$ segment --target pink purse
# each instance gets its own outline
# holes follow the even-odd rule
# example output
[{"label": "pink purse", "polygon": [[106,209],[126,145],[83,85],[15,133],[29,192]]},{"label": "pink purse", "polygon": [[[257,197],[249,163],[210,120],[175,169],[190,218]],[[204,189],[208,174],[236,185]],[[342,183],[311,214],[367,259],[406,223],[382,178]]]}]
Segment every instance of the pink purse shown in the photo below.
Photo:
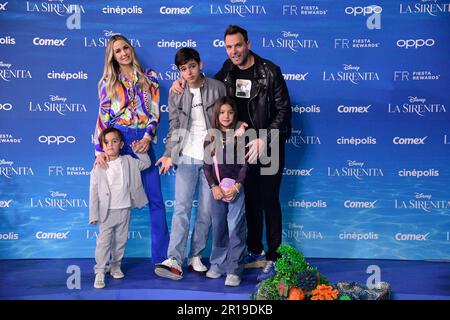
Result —
[{"label": "pink purse", "polygon": [[[229,178],[223,178],[221,181],[220,177],[218,165],[216,156],[214,154],[213,159],[213,160],[216,176],[219,182],[220,181],[219,185],[222,189],[224,191],[228,191],[233,187],[236,182],[236,180]],[[230,201],[223,199],[223,201],[228,202]]]}]

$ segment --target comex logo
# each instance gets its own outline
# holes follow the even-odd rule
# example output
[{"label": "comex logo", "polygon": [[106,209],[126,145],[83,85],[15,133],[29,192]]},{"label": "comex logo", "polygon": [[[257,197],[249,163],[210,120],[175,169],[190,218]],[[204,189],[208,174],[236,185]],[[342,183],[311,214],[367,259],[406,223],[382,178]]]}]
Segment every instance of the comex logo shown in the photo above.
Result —
[{"label": "comex logo", "polygon": [[160,9],[160,13],[166,15],[182,15],[191,14],[191,10],[193,7],[193,5],[189,7],[171,7],[161,6]]},{"label": "comex logo", "polygon": [[429,233],[423,234],[415,234],[397,233],[395,236],[395,240],[400,241],[427,241],[427,240]]},{"label": "comex logo", "polygon": [[0,104],[0,111],[2,110],[6,111],[10,111],[12,108],[13,107],[11,103],[3,103],[5,104]]},{"label": "comex logo", "polygon": [[401,48],[410,49],[408,48],[413,48],[417,49],[421,47],[430,47],[434,46],[435,42],[435,40],[430,38],[428,39],[406,39],[408,40],[401,39],[397,41],[396,45]]},{"label": "comex logo", "polygon": [[48,136],[42,135],[38,137],[38,141],[41,143],[48,144],[48,145],[53,144],[57,144],[57,145],[66,143],[70,143],[71,144],[76,142],[76,138],[73,136]]},{"label": "comex logo", "polygon": [[62,46],[66,46],[65,42],[67,39],[68,38],[60,39],[47,39],[36,37],[34,37],[32,43],[33,41],[33,45],[40,46],[54,46],[58,47]]},{"label": "comex logo", "polygon": [[36,238],[40,240],[55,239],[60,240],[69,238],[68,237],[68,233],[69,235],[70,231],[64,232],[46,232],[40,231],[35,234]]},{"label": "comex logo", "polygon": [[9,208],[10,206],[10,202],[11,204],[12,200],[0,200],[0,208]]},{"label": "comex logo", "polygon": [[372,6],[360,7],[361,6],[355,7],[346,7],[345,9],[345,13],[353,16],[362,15],[364,16],[369,15],[366,22],[366,25],[369,30],[377,29],[381,29],[381,15],[383,8],[377,5],[370,5]]}]

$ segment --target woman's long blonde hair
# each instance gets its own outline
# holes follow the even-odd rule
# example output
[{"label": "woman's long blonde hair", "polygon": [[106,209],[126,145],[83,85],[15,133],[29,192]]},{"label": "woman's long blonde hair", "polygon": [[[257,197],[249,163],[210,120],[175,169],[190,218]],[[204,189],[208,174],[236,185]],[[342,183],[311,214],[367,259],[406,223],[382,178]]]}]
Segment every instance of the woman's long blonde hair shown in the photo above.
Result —
[{"label": "woman's long blonde hair", "polygon": [[114,58],[114,53],[113,48],[114,42],[118,40],[122,40],[126,42],[131,49],[132,55],[132,65],[133,71],[137,73],[138,79],[138,86],[140,90],[150,90],[150,84],[147,78],[144,74],[142,70],[143,70],[138,60],[134,50],[129,40],[125,37],[121,35],[113,35],[109,40],[106,49],[105,56],[105,60],[103,74],[98,84],[98,90],[99,98],[101,95],[100,89],[103,81],[106,81],[106,92],[108,96],[111,100],[115,99],[117,95],[115,88],[119,80],[120,67],[118,62]]}]

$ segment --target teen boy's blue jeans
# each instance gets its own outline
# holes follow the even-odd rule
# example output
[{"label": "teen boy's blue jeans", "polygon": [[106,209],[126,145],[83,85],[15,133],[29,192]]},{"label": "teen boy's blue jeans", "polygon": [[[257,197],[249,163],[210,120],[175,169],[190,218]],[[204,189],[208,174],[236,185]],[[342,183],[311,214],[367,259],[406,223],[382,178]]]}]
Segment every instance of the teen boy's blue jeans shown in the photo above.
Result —
[{"label": "teen boy's blue jeans", "polygon": [[[151,229],[151,252],[152,264],[160,263],[166,259],[167,251],[169,240],[168,226],[167,225],[165,207],[162,195],[160,178],[158,169],[155,165],[156,159],[151,143],[148,152],[151,162],[150,168],[149,168],[141,172],[142,176],[144,189],[149,201]],[[136,157],[130,146],[133,141],[138,141],[142,139],[145,133],[145,129],[141,129],[131,128],[119,125],[114,125],[114,127],[120,130],[123,135],[125,142],[120,154],[123,155],[127,154]]]},{"label": "teen boy's blue jeans", "polygon": [[190,251],[189,258],[200,255],[206,245],[211,224],[211,217],[210,212],[213,198],[203,170],[203,161],[183,155],[178,162],[176,171],[175,190],[175,203],[172,221],[168,254],[168,258],[174,258],[182,265],[186,257],[186,251],[190,225],[191,214],[195,191],[198,185],[198,208],[195,222],[190,244]]}]

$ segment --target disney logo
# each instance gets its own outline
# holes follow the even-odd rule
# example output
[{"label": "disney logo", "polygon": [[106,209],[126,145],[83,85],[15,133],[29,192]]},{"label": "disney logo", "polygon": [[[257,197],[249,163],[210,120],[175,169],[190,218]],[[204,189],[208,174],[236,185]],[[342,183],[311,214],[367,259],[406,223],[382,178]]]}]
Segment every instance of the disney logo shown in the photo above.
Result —
[{"label": "disney logo", "polygon": [[354,166],[360,166],[360,167],[364,166],[364,162],[357,162],[353,160],[347,160],[348,165],[349,167]]},{"label": "disney logo", "polygon": [[417,97],[409,96],[408,99],[409,97],[409,102],[418,102],[425,103],[426,99],[424,98],[420,99]]},{"label": "disney logo", "polygon": [[423,193],[421,193],[415,192],[415,198],[420,199],[431,199],[431,195],[427,195]]},{"label": "disney logo", "polygon": [[360,67],[358,66],[353,66],[349,64],[343,64],[344,70],[349,71],[347,70],[352,70],[359,71]]},{"label": "disney logo", "polygon": [[282,36],[286,38],[289,37],[298,38],[299,34],[297,33],[293,33],[289,31],[282,31]]},{"label": "disney logo", "polygon": [[57,191],[51,191],[50,194],[53,197],[65,197],[63,198],[67,197],[67,194],[65,193],[61,193]]},{"label": "disney logo", "polygon": [[11,64],[7,64],[2,61],[0,61],[0,67],[5,67],[9,68],[13,65]]},{"label": "disney logo", "polygon": [[0,165],[7,164],[5,165],[10,165],[10,166],[15,162],[11,161],[6,161],[5,159],[1,159],[0,161]]},{"label": "disney logo", "polygon": [[116,35],[120,35],[120,33],[116,33],[112,31],[104,30],[102,31],[104,31],[104,35],[107,37],[110,37]]},{"label": "disney logo", "polygon": [[178,71],[178,67],[174,64],[171,64],[171,70],[175,70]]},{"label": "disney logo", "polygon": [[68,99],[67,98],[56,96],[58,95],[50,95],[50,100],[53,101],[60,101],[64,102]]},{"label": "disney logo", "polygon": [[288,226],[288,228],[290,228],[303,229],[303,225],[299,225],[295,223],[289,223]]},{"label": "disney logo", "polygon": [[229,2],[234,3],[240,3],[245,4],[247,0],[232,0]]}]

